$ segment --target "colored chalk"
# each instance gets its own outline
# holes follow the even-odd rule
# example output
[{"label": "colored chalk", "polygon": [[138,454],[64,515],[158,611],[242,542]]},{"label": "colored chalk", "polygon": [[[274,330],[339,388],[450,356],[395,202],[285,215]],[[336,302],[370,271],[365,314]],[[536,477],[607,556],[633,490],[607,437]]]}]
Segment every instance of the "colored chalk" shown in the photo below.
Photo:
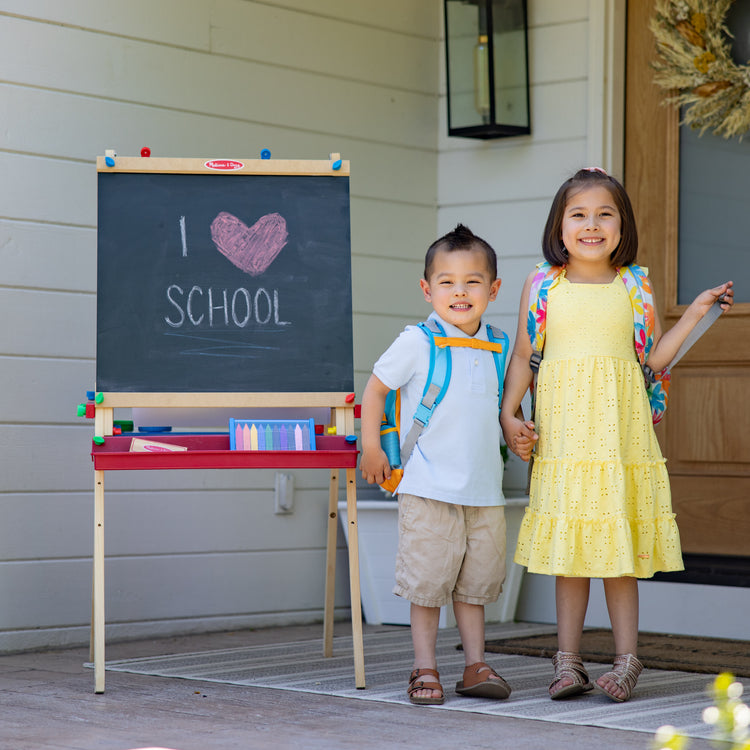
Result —
[{"label": "colored chalk", "polygon": [[150,433],[156,433],[171,432],[173,427],[169,426],[139,426],[138,429],[139,432]]},{"label": "colored chalk", "polygon": [[271,151],[268,149],[263,149],[260,154],[261,158],[262,159],[266,160],[271,158]]},{"label": "colored chalk", "polygon": [[327,433],[330,435],[336,435],[337,433],[337,428],[334,426],[327,428]]},{"label": "colored chalk", "polygon": [[113,426],[113,434],[116,435],[121,435],[122,433],[122,428],[118,426]]},{"label": "colored chalk", "polygon": [[229,425],[230,449],[235,450],[279,451],[316,451],[316,441],[315,436],[316,426],[312,418],[293,420],[266,420],[238,419],[230,418]]}]

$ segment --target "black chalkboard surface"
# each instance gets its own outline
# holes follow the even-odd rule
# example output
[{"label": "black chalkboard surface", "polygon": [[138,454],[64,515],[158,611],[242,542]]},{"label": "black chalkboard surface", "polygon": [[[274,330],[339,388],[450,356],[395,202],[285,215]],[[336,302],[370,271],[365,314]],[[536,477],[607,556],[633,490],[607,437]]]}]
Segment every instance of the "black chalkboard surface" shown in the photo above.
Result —
[{"label": "black chalkboard surface", "polygon": [[268,174],[129,173],[100,171],[98,177],[98,258],[96,390],[107,392],[330,392],[353,391],[351,272],[348,176]]}]

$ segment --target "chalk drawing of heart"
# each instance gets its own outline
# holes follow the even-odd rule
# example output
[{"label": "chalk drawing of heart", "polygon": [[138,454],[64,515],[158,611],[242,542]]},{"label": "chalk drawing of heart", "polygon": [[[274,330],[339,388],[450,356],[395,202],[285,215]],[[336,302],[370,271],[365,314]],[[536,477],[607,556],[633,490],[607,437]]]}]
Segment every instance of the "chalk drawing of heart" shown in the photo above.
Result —
[{"label": "chalk drawing of heart", "polygon": [[288,236],[286,221],[279,213],[265,214],[250,227],[231,213],[221,211],[211,223],[211,237],[218,250],[230,260],[236,267],[253,276],[257,276],[265,272],[286,244]]}]

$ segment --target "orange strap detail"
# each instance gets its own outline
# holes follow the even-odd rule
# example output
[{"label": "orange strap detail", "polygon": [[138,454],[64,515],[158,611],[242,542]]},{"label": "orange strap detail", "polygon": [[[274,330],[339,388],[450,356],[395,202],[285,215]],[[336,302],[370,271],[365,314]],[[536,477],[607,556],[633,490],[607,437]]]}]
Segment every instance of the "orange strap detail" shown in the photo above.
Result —
[{"label": "orange strap detail", "polygon": [[461,338],[443,337],[435,336],[434,339],[436,346],[443,348],[450,346],[465,347],[469,348],[486,350],[501,353],[503,353],[502,342],[492,342],[469,338],[465,339]]}]

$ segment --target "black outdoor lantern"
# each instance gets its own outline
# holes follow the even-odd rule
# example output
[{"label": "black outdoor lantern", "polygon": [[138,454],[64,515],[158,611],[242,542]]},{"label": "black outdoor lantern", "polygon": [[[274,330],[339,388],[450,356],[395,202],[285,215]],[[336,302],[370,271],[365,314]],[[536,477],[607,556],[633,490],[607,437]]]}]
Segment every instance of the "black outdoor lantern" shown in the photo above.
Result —
[{"label": "black outdoor lantern", "polygon": [[487,139],[530,134],[527,38],[527,0],[444,0],[447,77],[448,135]]}]

